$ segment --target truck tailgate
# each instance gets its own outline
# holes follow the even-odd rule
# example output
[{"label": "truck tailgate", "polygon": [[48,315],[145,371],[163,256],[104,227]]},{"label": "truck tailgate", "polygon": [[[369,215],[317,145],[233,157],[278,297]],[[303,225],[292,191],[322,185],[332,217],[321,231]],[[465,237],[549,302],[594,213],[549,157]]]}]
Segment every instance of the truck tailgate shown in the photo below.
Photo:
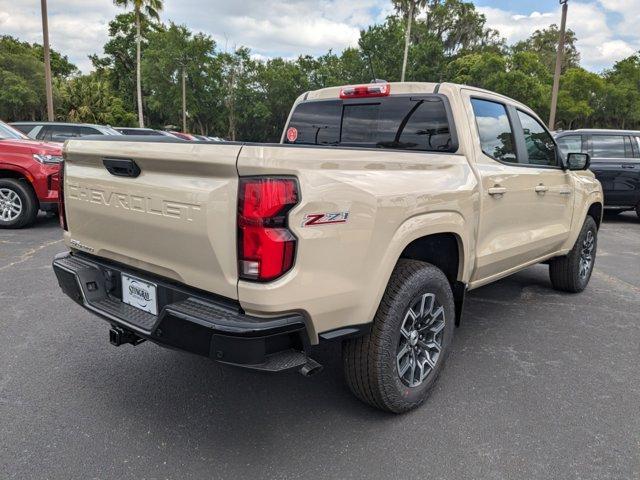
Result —
[{"label": "truck tailgate", "polygon": [[[69,247],[113,260],[181,282],[185,284],[230,298],[237,299],[236,230],[236,201],[238,184],[236,160],[242,146],[188,143],[73,140],[65,145],[65,164],[64,191],[68,231],[64,236]],[[139,176],[121,176],[111,173],[105,166],[105,159],[124,160],[124,166],[133,162],[140,168]]]}]

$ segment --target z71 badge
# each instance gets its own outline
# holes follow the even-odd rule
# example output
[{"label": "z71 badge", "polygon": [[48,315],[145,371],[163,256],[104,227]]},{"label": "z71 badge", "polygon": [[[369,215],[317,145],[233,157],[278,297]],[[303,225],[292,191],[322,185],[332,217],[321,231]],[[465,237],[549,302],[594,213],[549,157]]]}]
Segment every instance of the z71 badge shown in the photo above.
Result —
[{"label": "z71 badge", "polygon": [[333,213],[307,214],[304,218],[302,225],[302,227],[317,226],[322,225],[342,223],[346,222],[348,218],[349,212],[337,212]]}]

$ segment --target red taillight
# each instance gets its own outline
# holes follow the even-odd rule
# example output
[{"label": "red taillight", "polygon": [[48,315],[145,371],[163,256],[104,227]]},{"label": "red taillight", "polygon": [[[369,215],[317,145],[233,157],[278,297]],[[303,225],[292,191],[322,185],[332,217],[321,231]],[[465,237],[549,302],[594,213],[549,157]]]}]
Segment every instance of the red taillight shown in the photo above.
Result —
[{"label": "red taillight", "polygon": [[340,99],[372,97],[382,97],[390,95],[390,83],[374,83],[372,84],[368,84],[343,87],[340,91]]},{"label": "red taillight", "polygon": [[242,279],[265,281],[273,280],[288,271],[293,265],[296,247],[296,238],[287,227],[287,213],[298,203],[298,189],[296,180],[288,178],[256,177],[240,178],[238,210],[238,242],[239,274]]},{"label": "red taillight", "polygon": [[58,177],[58,209],[59,219],[60,225],[65,231],[68,230],[67,225],[65,208],[64,197],[64,161],[60,163]]}]

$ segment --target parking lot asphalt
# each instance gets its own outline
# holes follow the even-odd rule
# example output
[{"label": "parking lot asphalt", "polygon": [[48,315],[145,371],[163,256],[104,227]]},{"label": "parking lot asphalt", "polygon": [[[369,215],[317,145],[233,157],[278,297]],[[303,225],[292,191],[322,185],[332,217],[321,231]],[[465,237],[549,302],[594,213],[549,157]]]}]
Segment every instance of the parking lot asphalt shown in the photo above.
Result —
[{"label": "parking lot asphalt", "polygon": [[265,478],[540,479],[640,479],[640,222],[634,214],[605,219],[600,235],[596,268],[587,291],[577,295],[561,294],[551,289],[546,266],[536,266],[469,294],[463,325],[457,329],[451,357],[431,397],[423,407],[402,417],[381,413],[357,401],[343,384],[339,345],[318,346],[313,356],[326,367],[320,375],[307,379],[295,373],[269,375],[222,366],[203,358],[162,348],[148,342],[138,346],[111,347],[107,325],[62,295],[49,264],[54,254],[64,249],[56,219],[40,218],[34,229],[0,232],[0,479],[188,479]]}]

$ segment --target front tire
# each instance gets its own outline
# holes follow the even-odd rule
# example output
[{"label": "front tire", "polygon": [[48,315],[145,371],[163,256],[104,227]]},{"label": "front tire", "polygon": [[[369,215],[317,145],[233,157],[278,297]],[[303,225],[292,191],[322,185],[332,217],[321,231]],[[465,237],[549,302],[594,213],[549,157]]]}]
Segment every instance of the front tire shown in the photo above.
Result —
[{"label": "front tire", "polygon": [[426,400],[444,365],[453,337],[455,325],[455,311],[453,295],[449,282],[442,271],[430,264],[414,260],[400,259],[395,268],[374,319],[371,332],[362,337],[345,341],[343,345],[343,362],[346,382],[356,397],[372,406],[389,412],[400,413],[416,408]]},{"label": "front tire", "polygon": [[587,216],[580,233],[571,251],[565,256],[552,259],[549,265],[549,269],[550,279],[554,289],[573,293],[577,293],[582,291],[586,288],[593,270],[595,263],[597,247],[597,226],[594,219],[590,216]]},{"label": "front tire", "polygon": [[38,213],[38,201],[30,187],[19,180],[11,178],[0,179],[0,228],[21,228],[29,225],[33,223]]}]

